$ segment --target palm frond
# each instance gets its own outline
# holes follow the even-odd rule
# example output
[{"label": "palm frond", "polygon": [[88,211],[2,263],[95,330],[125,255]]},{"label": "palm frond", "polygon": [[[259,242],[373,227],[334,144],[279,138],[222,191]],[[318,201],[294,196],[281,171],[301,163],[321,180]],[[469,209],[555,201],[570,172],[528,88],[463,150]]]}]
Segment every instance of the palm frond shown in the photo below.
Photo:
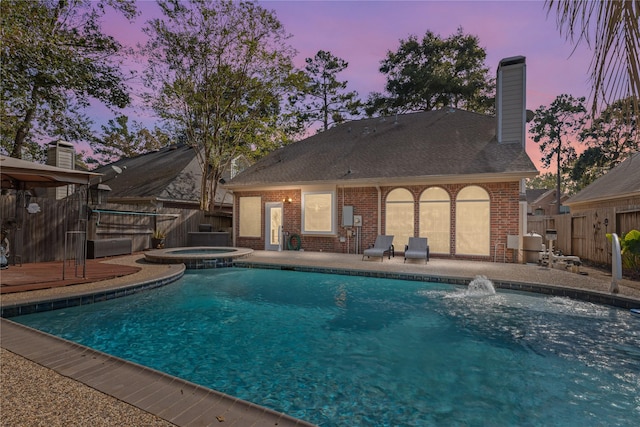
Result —
[{"label": "palm frond", "polygon": [[544,3],[548,13],[556,11],[556,22],[561,34],[573,43],[575,47],[583,41],[593,50],[593,57],[590,66],[590,74],[593,86],[591,96],[593,113],[620,99],[627,99],[629,111],[638,111],[640,99],[640,0],[604,0],[600,1],[584,0],[548,0]]}]

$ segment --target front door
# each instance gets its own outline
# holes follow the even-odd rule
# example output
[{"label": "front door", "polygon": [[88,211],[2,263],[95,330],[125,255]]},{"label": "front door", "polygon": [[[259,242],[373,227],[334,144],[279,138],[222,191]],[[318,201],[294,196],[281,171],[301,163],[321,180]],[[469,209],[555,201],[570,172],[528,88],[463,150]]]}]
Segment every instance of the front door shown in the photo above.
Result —
[{"label": "front door", "polygon": [[279,202],[275,203],[265,203],[265,250],[277,251],[282,249],[282,233],[283,211],[283,207],[282,203]]}]

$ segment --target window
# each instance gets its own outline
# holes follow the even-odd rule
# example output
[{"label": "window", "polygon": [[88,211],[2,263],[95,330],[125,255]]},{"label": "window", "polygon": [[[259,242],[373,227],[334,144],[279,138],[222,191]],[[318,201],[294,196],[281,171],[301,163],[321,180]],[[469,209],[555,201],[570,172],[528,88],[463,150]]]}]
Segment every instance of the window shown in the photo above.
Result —
[{"label": "window", "polygon": [[385,234],[394,236],[394,243],[398,249],[401,244],[404,250],[404,245],[408,242],[408,238],[414,236],[414,199],[412,193],[405,189],[400,188],[392,190],[387,196],[386,201],[386,221]]},{"label": "window", "polygon": [[490,201],[488,193],[482,188],[478,186],[469,186],[462,189],[459,193],[456,200],[456,254],[490,256]]},{"label": "window", "polygon": [[450,254],[450,212],[451,204],[449,194],[443,188],[437,187],[433,187],[424,191],[420,197],[419,208],[419,236],[428,238],[428,242],[431,253],[439,253]]},{"label": "window", "polygon": [[336,225],[335,200],[335,191],[325,191],[323,192],[302,192],[302,232],[306,234],[336,234],[335,223]]},{"label": "window", "polygon": [[261,237],[261,197],[257,196],[252,197],[239,197],[239,237]]}]

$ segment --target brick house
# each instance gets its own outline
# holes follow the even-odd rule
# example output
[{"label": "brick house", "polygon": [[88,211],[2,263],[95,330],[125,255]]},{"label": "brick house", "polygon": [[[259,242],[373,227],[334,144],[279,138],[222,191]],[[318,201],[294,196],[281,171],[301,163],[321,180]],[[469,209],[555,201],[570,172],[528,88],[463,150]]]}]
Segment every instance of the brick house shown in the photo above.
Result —
[{"label": "brick house", "polygon": [[496,117],[453,108],[348,122],[282,148],[268,155],[238,175],[224,186],[234,192],[234,245],[261,250],[298,249],[344,253],[360,253],[372,244],[378,234],[392,234],[397,252],[402,252],[410,236],[428,237],[431,254],[442,257],[487,260],[492,259],[498,247],[507,260],[513,258],[506,252],[508,235],[522,236],[526,229],[527,206],[524,196],[524,179],[539,174],[524,150],[526,116],[525,103],[525,57],[503,59],[498,69]]}]

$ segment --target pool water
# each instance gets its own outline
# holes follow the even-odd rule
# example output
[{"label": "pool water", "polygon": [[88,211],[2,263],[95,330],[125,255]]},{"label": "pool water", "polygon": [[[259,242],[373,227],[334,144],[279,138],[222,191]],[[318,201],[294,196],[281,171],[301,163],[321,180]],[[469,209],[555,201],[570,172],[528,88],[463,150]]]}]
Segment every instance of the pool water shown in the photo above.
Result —
[{"label": "pool water", "polygon": [[180,281],[159,289],[101,303],[13,318],[18,322],[323,426],[634,426],[640,418],[640,321],[624,310],[566,299],[503,291],[494,295],[467,292],[465,288],[442,284],[287,271],[231,268],[227,269],[188,271]]}]

